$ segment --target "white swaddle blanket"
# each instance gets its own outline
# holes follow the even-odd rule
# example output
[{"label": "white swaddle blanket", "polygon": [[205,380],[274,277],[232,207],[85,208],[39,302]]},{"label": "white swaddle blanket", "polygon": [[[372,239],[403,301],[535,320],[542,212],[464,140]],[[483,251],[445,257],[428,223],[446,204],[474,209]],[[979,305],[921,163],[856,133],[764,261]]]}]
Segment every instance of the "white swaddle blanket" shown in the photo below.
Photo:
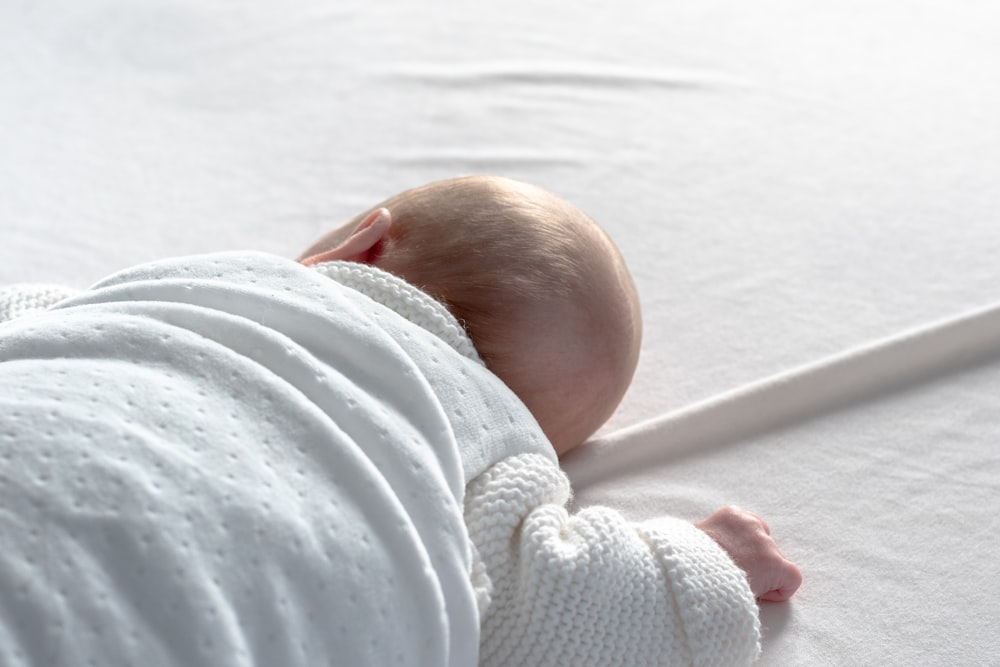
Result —
[{"label": "white swaddle blanket", "polygon": [[[357,291],[287,260],[256,253],[231,253],[158,262],[121,272],[51,309],[0,323],[0,663],[7,665],[388,665],[475,664],[480,630],[461,504],[465,482],[495,454],[461,457],[460,432],[448,410],[448,394],[464,380],[426,372],[441,354],[464,355],[469,365],[479,363],[464,334],[444,316],[437,336]],[[528,424],[494,447],[544,451]],[[508,427],[524,415],[496,415]]]}]

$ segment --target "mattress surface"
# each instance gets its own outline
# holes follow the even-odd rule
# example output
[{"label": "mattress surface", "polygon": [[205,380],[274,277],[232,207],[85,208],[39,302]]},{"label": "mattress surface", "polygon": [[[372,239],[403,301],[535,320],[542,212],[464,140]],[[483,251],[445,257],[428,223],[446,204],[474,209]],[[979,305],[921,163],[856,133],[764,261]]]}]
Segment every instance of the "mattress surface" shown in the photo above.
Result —
[{"label": "mattress surface", "polygon": [[459,174],[491,172],[536,183],[575,203],[606,227],[632,267],[644,308],[645,334],[639,371],[618,412],[592,442],[565,461],[580,505],[606,503],[638,519],[664,513],[694,520],[732,502],[767,518],[780,545],[803,569],[806,583],[789,605],[763,604],[764,664],[991,664],[1000,650],[999,463],[996,403],[1000,388],[1000,338],[994,332],[1000,231],[1000,41],[1000,10],[988,3],[763,0],[752,5],[725,0],[671,2],[414,3],[215,1],[43,0],[0,3],[0,284],[29,281],[84,287],[124,267],[167,256],[248,248],[292,257],[328,229],[400,189]]}]

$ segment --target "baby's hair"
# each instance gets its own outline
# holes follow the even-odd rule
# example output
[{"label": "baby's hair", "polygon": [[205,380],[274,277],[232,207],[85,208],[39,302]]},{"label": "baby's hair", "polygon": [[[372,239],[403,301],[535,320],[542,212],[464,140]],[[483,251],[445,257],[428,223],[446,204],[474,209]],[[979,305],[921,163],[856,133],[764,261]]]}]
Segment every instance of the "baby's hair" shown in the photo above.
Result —
[{"label": "baby's hair", "polygon": [[583,263],[582,241],[572,222],[583,214],[543,190],[519,182],[480,177],[468,177],[430,184],[403,192],[378,205],[390,210],[393,222],[377,265],[402,277],[444,303],[467,330],[484,362],[499,374],[511,342],[503,338],[515,318],[537,314],[537,309],[563,302],[585,289],[590,275]]},{"label": "baby's hair", "polygon": [[[567,451],[587,438],[608,418],[623,396],[636,366],[642,324],[635,289],[618,249],[596,223],[569,203],[538,187],[503,178],[478,176],[440,181],[403,192],[379,204],[390,212],[391,224],[365,261],[400,277],[442,302],[465,328],[484,363],[527,405],[558,452]],[[375,208],[357,217],[342,230],[357,229]],[[326,242],[338,243],[347,237],[331,236]]]}]

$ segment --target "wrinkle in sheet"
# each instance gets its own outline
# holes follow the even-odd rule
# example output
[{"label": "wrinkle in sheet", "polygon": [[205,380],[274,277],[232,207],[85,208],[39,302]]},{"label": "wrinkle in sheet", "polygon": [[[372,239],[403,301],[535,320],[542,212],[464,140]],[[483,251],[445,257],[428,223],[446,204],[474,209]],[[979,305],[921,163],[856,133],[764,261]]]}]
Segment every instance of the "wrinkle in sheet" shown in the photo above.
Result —
[{"label": "wrinkle in sheet", "polygon": [[630,90],[649,88],[673,91],[713,91],[717,92],[750,88],[749,80],[710,70],[629,67],[590,62],[523,62],[483,61],[478,63],[422,63],[399,65],[385,69],[383,76],[391,80],[431,86],[465,88],[469,87],[495,89],[500,86],[574,87],[590,91],[621,89]]}]

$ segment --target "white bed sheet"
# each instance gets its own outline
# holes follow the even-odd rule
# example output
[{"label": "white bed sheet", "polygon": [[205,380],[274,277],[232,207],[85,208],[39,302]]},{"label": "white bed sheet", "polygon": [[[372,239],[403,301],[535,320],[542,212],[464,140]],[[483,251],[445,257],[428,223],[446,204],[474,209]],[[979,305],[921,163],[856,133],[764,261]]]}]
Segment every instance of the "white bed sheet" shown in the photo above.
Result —
[{"label": "white bed sheet", "polygon": [[[0,2],[0,282],[42,281],[84,286],[121,267],[164,256],[246,247],[292,256],[327,228],[399,189],[461,173],[497,173],[538,183],[571,200],[602,222],[620,245],[636,276],[647,321],[643,357],[633,388],[598,440],[567,462],[581,504],[603,502],[639,518],[662,512],[695,519],[726,503],[742,504],[763,515],[807,579],[791,605],[765,605],[765,664],[994,664],[1000,657],[1000,451],[995,407],[1000,386],[1000,346],[979,323],[931,329],[978,340],[975,355],[893,356],[893,341],[913,341],[904,334],[999,302],[1000,211],[1000,10],[985,2],[736,2],[729,0],[670,2],[410,3],[147,0]],[[827,388],[843,362],[856,371],[857,391]],[[766,394],[782,372],[804,393]],[[888,358],[851,355],[880,340]],[[746,396],[763,396],[743,422]],[[705,437],[692,423],[724,424]]]}]

